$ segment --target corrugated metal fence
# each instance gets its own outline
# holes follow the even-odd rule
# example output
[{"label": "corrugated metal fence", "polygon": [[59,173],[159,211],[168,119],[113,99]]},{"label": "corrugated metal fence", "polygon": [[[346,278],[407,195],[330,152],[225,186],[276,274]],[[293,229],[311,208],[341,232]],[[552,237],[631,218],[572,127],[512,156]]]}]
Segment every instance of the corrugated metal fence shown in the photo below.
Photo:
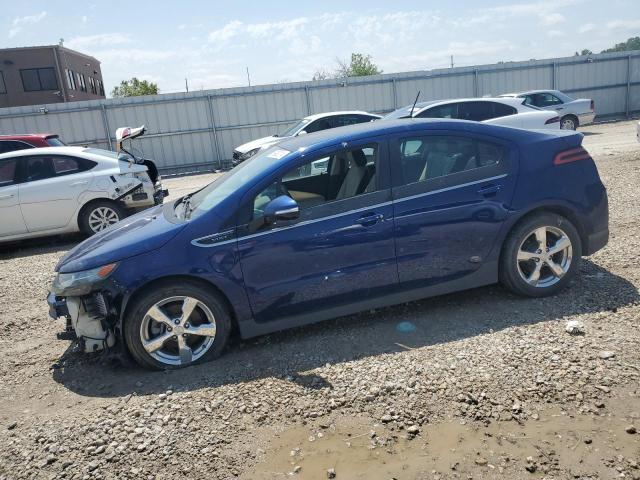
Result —
[{"label": "corrugated metal fence", "polygon": [[595,99],[598,117],[627,116],[640,110],[640,51],[627,52],[444,69],[353,78],[222,89],[173,94],[0,109],[0,133],[56,132],[68,143],[113,148],[116,127],[146,125],[149,131],[140,142],[144,155],[155,160],[163,173],[179,173],[208,170],[227,166],[234,147],[247,141],[281,131],[288,125],[309,114],[337,110],[357,109],[381,113],[412,103],[418,90],[422,91],[420,100],[485,96],[537,88],[555,88],[571,95]]}]

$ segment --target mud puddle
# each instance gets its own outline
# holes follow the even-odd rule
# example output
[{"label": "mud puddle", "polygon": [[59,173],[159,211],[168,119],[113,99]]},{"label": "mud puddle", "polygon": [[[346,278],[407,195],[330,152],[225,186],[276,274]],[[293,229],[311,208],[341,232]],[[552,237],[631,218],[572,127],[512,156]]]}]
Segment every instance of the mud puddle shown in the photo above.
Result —
[{"label": "mud puddle", "polygon": [[408,433],[409,428],[400,428],[391,423],[383,424],[364,418],[339,418],[289,429],[273,435],[269,442],[262,462],[242,479],[261,479],[296,478],[308,480],[334,478],[339,479],[396,480],[443,478],[612,478],[640,478],[640,435],[625,432],[629,425],[639,425],[640,398],[628,396],[609,401],[616,406],[614,412],[603,406],[598,414],[573,414],[552,409],[539,413],[537,419],[530,419],[520,424],[515,421],[494,422],[487,427],[475,424],[464,424],[459,421],[421,426],[415,435]]}]

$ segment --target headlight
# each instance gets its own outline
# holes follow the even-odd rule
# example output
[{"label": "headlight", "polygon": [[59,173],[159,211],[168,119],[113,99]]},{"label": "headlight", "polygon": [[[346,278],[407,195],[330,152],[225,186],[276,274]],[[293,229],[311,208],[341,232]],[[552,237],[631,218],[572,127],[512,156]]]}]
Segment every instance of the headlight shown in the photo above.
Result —
[{"label": "headlight", "polygon": [[242,154],[239,157],[240,160],[245,160],[251,157],[257,153],[261,148],[259,147],[254,149],[253,149]]},{"label": "headlight", "polygon": [[97,283],[105,279],[110,275],[117,265],[117,263],[112,263],[93,269],[84,271],[69,273],[59,273],[54,280],[52,286],[52,292],[59,296],[78,296],[85,295],[91,292],[93,286]]}]

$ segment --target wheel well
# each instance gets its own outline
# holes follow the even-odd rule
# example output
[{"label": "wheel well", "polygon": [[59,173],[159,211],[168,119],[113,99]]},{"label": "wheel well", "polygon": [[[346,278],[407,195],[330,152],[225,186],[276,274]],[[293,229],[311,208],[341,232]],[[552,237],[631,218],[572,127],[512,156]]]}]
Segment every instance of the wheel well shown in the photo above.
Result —
[{"label": "wheel well", "polygon": [[568,219],[574,226],[578,232],[583,248],[587,243],[587,236],[582,224],[573,212],[568,208],[560,206],[543,206],[530,211],[525,214],[516,221],[511,227],[503,239],[500,251],[501,256],[506,242],[506,241],[510,233],[520,224],[533,215],[540,213],[554,213],[562,216]]},{"label": "wheel well", "polygon": [[150,288],[158,287],[164,285],[180,283],[188,283],[195,284],[214,292],[222,301],[230,317],[232,325],[232,331],[238,329],[236,315],[231,303],[225,294],[217,286],[210,282],[201,278],[187,275],[173,275],[152,280],[138,287],[128,299],[121,315],[122,324],[131,308],[142,295]]}]

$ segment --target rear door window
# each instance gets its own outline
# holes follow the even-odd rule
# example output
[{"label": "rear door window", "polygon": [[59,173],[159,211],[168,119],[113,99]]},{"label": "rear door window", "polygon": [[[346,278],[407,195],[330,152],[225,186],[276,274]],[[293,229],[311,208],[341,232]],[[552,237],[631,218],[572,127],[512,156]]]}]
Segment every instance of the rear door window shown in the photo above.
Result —
[{"label": "rear door window", "polygon": [[492,104],[494,102],[480,102],[473,101],[469,102],[464,102],[460,104],[458,118],[465,120],[480,121],[488,120],[494,118],[494,114]]},{"label": "rear door window", "polygon": [[454,119],[458,118],[458,103],[452,103],[433,107],[425,110],[416,116],[422,118],[437,118]]},{"label": "rear door window", "polygon": [[475,171],[471,176],[480,179],[495,175],[496,168],[486,167],[498,167],[503,161],[505,157],[505,150],[503,146],[484,141],[459,136],[437,135],[430,136],[412,137],[401,139],[399,143],[399,162],[401,175],[393,181],[396,186],[423,182],[427,183],[438,180],[438,185],[443,186],[442,179],[449,185],[455,185],[469,181],[468,172]]},{"label": "rear door window", "polygon": [[533,95],[534,105],[541,108],[558,105],[563,103],[559,98],[552,94],[547,92],[539,93]]},{"label": "rear door window", "polygon": [[0,153],[6,153],[14,151],[26,149],[33,148],[32,146],[23,142],[10,140],[0,140]]}]

